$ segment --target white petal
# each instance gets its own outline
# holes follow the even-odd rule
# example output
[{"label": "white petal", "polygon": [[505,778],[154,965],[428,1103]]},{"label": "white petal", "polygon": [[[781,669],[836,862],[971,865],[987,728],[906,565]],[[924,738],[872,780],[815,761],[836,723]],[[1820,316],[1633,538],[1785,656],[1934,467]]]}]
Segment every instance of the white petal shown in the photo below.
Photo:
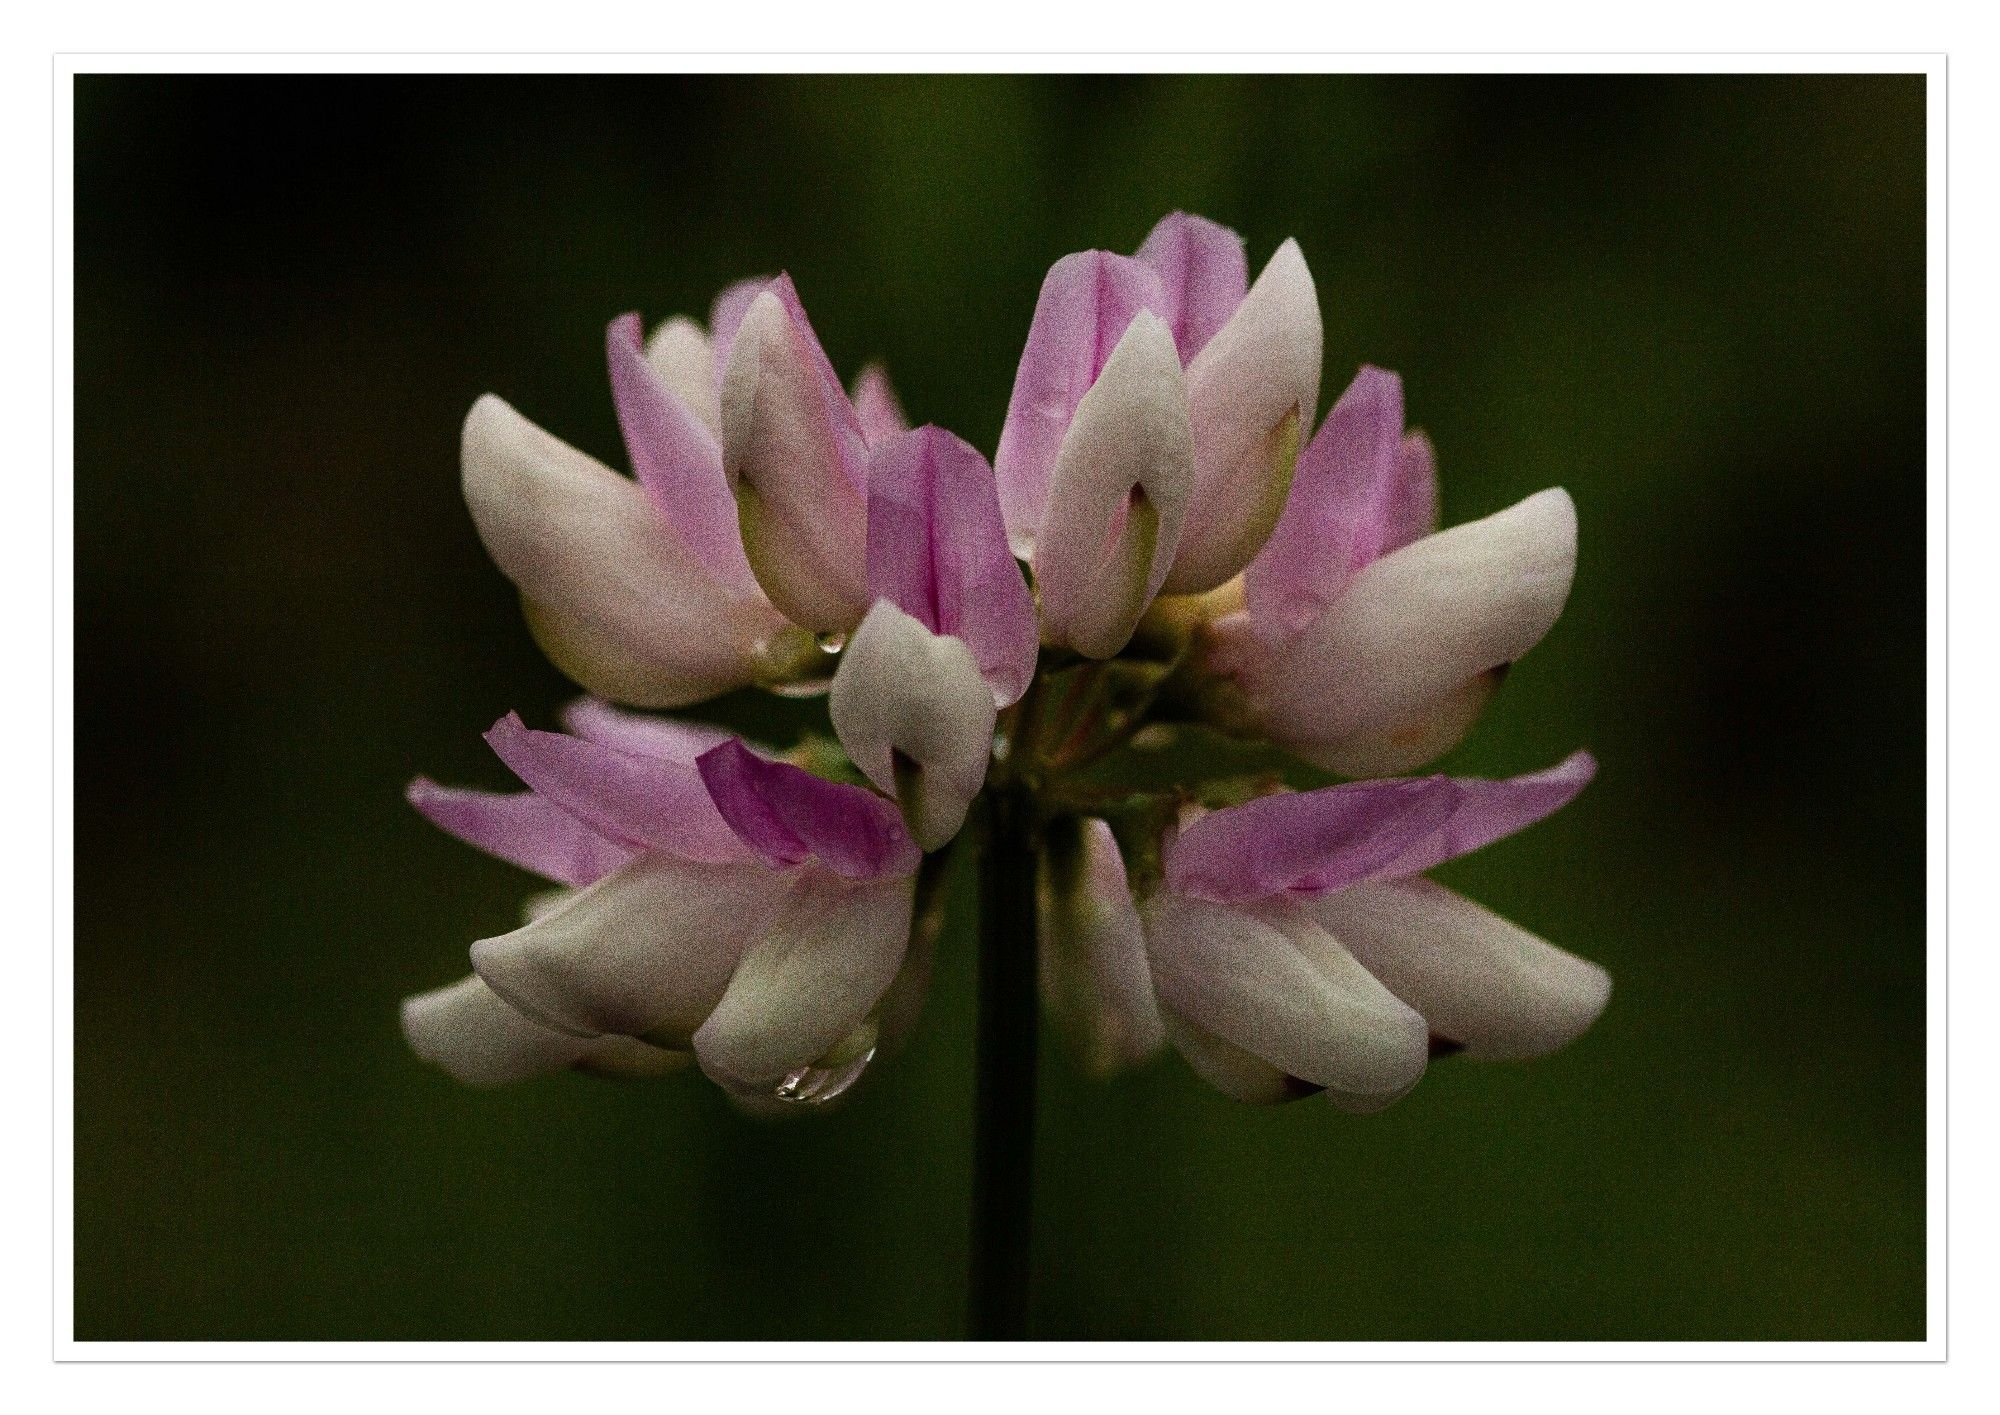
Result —
[{"label": "white petal", "polygon": [[592,692],[639,706],[671,706],[704,699],[750,681],[759,670],[761,645],[786,626],[762,601],[729,597],[680,545],[641,487],[532,424],[499,398],[488,395],[475,403],[463,431],[463,491],[480,535],[494,561],[523,594],[531,630],[555,664]]},{"label": "white petal", "polygon": [[1544,1055],[1573,1041],[1597,1019],[1609,998],[1610,978],[1600,966],[1554,947],[1468,899],[1425,879],[1355,886],[1320,897],[1306,906],[1316,919],[1393,992],[1424,1015],[1432,1032],[1464,1046],[1466,1056],[1478,1059],[1517,1059]]},{"label": "white petal", "polygon": [[1144,917],[1153,974],[1162,1004],[1198,1026],[1303,1081],[1352,1096],[1391,1099],[1406,1092],[1421,1075],[1428,1061],[1428,1031],[1421,1017],[1386,990],[1321,929],[1288,903],[1254,909],[1222,905],[1162,893],[1149,902]]},{"label": "white petal", "polygon": [[719,440],[720,434],[720,408],[713,352],[709,339],[697,323],[679,315],[662,323],[646,343],[645,354],[665,384]]},{"label": "white petal", "polygon": [[1576,522],[1573,503],[1563,490],[1551,488],[1493,516],[1424,538],[1367,566],[1323,618],[1291,641],[1260,643],[1246,616],[1217,626],[1224,654],[1271,736],[1302,753],[1346,737],[1389,729],[1445,698],[1477,675],[1520,658],[1546,634],[1566,602],[1575,566]]},{"label": "white petal", "polygon": [[476,943],[471,951],[476,971],[511,1005],[544,1024],[582,1037],[621,1033],[678,1045],[698,1028],[721,997],[745,948],[781,909],[792,877],[759,864],[711,865],[649,854],[573,895],[567,902],[510,934]]},{"label": "white petal", "polygon": [[1232,1098],[1250,1104],[1275,1104],[1302,1098],[1319,1089],[1293,1077],[1259,1057],[1219,1037],[1168,1008],[1162,1008],[1166,1036],[1199,1077]]},{"label": "white petal", "polygon": [[1159,587],[1178,545],[1193,482],[1193,442],[1189,428],[1185,383],[1170,329],[1158,316],[1144,311],[1134,318],[1093,386],[1079,404],[1057,456],[1034,560],[1045,643],[1069,646],[1090,657],[1109,657],[1119,652]]},{"label": "white petal", "polygon": [[868,1018],[896,978],[908,944],[912,899],[911,878],[849,882],[823,872],[803,878],[783,913],[745,954],[722,1000],[694,1037],[694,1048],[703,1070],[729,1089],[773,1087],[785,1076],[820,1059]]},{"label": "white petal", "polygon": [[1037,902],[1041,936],[1039,960],[1041,993],[1055,1029],[1067,1037],[1089,1071],[1104,1076],[1140,1063],[1158,1051],[1164,1040],[1163,1024],[1153,991],[1142,927],[1117,844],[1106,821],[1088,820],[1077,823],[1073,833],[1052,834],[1041,855]]},{"label": "white petal", "polygon": [[1221,585],[1248,565],[1269,536],[1284,508],[1294,463],[1316,412],[1320,377],[1322,330],[1314,284],[1295,240],[1281,245],[1230,319],[1186,368],[1196,470],[1192,506],[1164,591],[1170,594],[1199,593]]},{"label": "white petal", "polygon": [[966,643],[954,637],[936,634],[886,599],[875,603],[846,647],[831,689],[828,709],[836,732],[855,765],[882,790],[896,797],[913,838],[926,851],[939,848],[958,832],[970,803],[984,783],[996,717],[994,699]]},{"label": "white petal", "polygon": [[549,1030],[521,1015],[496,995],[476,974],[448,986],[404,999],[401,1016],[404,1034],[413,1051],[465,1084],[483,1088],[504,1085],[576,1066],[596,1069],[599,1062],[624,1074],[660,1074],[677,1068],[676,1055],[628,1038],[582,1039]]},{"label": "white petal", "polygon": [[817,362],[778,296],[766,290],[753,301],[732,346],[720,394],[725,470],[735,491],[745,551],[764,593],[793,621],[817,633],[847,632],[866,610],[866,505],[852,462],[862,455],[860,430],[833,414]]},{"label": "white petal", "polygon": [[1355,778],[1390,776],[1411,771],[1447,753],[1464,739],[1497,691],[1501,673],[1497,670],[1483,673],[1397,724],[1324,743],[1300,743],[1301,754],[1318,766]]}]

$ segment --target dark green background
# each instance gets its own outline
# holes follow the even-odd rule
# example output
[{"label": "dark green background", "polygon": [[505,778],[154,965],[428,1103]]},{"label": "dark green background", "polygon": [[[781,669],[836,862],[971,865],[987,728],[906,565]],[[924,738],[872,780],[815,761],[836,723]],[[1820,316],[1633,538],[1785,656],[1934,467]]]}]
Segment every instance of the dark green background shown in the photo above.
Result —
[{"label": "dark green background", "polygon": [[85,78],[77,81],[77,544],[76,1335],[85,1338],[950,1338],[960,1330],[969,1151],[971,899],[961,890],[920,1036],[844,1113],[779,1127],[744,1122],[695,1078],[631,1089],[569,1075],[494,1094],[463,1091],[404,1051],[396,1000],[465,973],[468,942],[510,926],[529,880],[431,831],[399,799],[411,774],[500,786],[477,733],[510,707],[543,724],[571,691],[536,653],[457,496],[458,422],[489,388],[584,449],[617,460],[600,340],[614,313],[696,311],[730,278],[789,268],[837,365],[884,356],[912,412],[993,446],[1041,273],[1067,250],[1130,247],[1176,205],[1240,228],[1255,264],[1296,234],[1319,282],[1331,399],[1362,359],[1398,369],[1442,456],[1447,520],[1471,519],[1555,483],[1579,502],[1583,552],[1573,601],[1450,767],[1509,774],[1593,747],[1601,780],[1550,823],[1445,870],[1448,880],[1613,971],[1611,1009],[1581,1044],[1533,1066],[1440,1065],[1409,1099],[1377,1117],[1227,1103],[1173,1061],[1104,1088],[1046,1052],[1033,1331],[1052,1338],[1917,1338],[1924,1332],[1923,913],[1924,94],[1921,78],[675,79]]}]

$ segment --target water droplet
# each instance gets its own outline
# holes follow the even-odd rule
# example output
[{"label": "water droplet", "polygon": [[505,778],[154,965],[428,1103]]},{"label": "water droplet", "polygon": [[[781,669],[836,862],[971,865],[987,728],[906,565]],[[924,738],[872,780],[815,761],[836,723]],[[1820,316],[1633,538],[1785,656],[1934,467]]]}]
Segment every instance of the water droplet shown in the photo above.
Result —
[{"label": "water droplet", "polygon": [[1006,733],[995,733],[992,744],[992,756],[995,761],[1006,761],[1011,751],[1011,741]]},{"label": "water droplet", "polygon": [[816,642],[821,652],[830,656],[840,653],[846,644],[847,638],[845,633],[833,632],[816,635]]},{"label": "water droplet", "polygon": [[837,1098],[854,1085],[874,1057],[877,1048],[871,1047],[838,1066],[828,1067],[813,1065],[799,1068],[789,1074],[778,1084],[773,1093],[776,1100],[794,1104],[823,1104]]}]

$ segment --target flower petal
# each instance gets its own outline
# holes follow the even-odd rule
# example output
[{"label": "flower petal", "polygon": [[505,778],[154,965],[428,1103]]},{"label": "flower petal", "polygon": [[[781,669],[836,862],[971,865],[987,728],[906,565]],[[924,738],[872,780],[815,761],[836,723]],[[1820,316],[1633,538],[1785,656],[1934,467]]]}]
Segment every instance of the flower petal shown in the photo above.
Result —
[{"label": "flower petal", "polygon": [[1439,498],[1436,456],[1429,438],[1419,430],[1405,435],[1399,461],[1396,490],[1390,502],[1389,533],[1384,546],[1384,553],[1398,549],[1436,532],[1439,526]]},{"label": "flower petal", "polygon": [[1036,538],[1047,516],[1052,478],[1063,441],[1080,404],[1141,311],[1164,312],[1168,301],[1157,274],[1142,261],[1096,250],[1072,254],[1054,263],[1044,280],[1019,365],[995,461],[999,498],[1014,553],[1025,559],[1033,556]]},{"label": "flower petal", "polygon": [[1397,724],[1326,742],[1295,748],[1305,759],[1321,767],[1351,777],[1380,777],[1413,770],[1443,755],[1461,742],[1495,695],[1505,670],[1497,669],[1483,673]]},{"label": "flower petal", "polygon": [[1448,777],[1434,777],[1351,783],[1304,792],[1282,792],[1211,812],[1183,829],[1168,845],[1165,862],[1167,885],[1175,892],[1210,901],[1251,901],[1300,887],[1305,880],[1318,890],[1373,876],[1435,839],[1461,801],[1459,789]]},{"label": "flower petal", "polygon": [[1165,1036],[1149,970],[1143,932],[1119,850],[1108,823],[1090,818],[1053,831],[1040,857],[1037,899],[1041,938],[1039,957],[1041,994],[1056,1030],[1067,1038],[1088,1070],[1103,1077],[1141,1063],[1160,1049]]},{"label": "flower petal", "polygon": [[1479,674],[1520,658],[1546,634],[1563,607],[1573,578],[1576,547],[1576,512],[1566,492],[1551,488],[1488,518],[1426,537],[1365,567],[1324,617],[1289,641],[1262,637],[1247,615],[1217,623],[1217,667],[1234,676],[1274,740],[1305,755],[1319,745],[1408,720]]},{"label": "flower petal", "polygon": [[1034,554],[1044,643],[1071,647],[1088,657],[1107,658],[1119,651],[1158,590],[1179,541],[1194,477],[1184,380],[1168,328],[1157,316],[1143,312],[1134,318],[1096,381],[1077,408],[1050,478],[1046,517]]},{"label": "flower petal", "polygon": [[957,834],[971,802],[984,784],[996,717],[995,701],[966,644],[958,638],[934,633],[889,600],[878,600],[849,642],[830,690],[829,709],[833,725],[852,762],[877,786],[895,797],[911,836],[922,850],[936,850]]},{"label": "flower petal", "polygon": [[[1390,879],[1416,874],[1471,852],[1539,822],[1572,801],[1596,775],[1596,762],[1589,752],[1580,750],[1550,769],[1505,779],[1459,778],[1426,778],[1448,781],[1456,798],[1453,808],[1433,830],[1410,841],[1394,858],[1367,873],[1369,878]],[[1358,878],[1355,874],[1326,872],[1303,877],[1293,888],[1314,891],[1338,888]]]},{"label": "flower petal", "polygon": [[790,866],[815,858],[834,873],[853,880],[911,873],[921,858],[893,803],[863,788],[827,781],[792,765],[760,759],[734,739],[703,754],[696,764],[718,810],[745,843],[774,866]]},{"label": "flower petal", "polygon": [[1038,633],[1032,597],[1008,546],[991,472],[979,452],[943,429],[928,426],[878,444],[871,455],[868,524],[868,587],[873,600],[890,600],[929,629],[964,641],[990,686],[997,707],[1011,704],[1026,690],[1035,670]]},{"label": "flower petal", "polygon": [[857,418],[867,444],[873,446],[908,430],[910,424],[883,366],[878,363],[869,363],[857,375],[851,395]]},{"label": "flower petal", "polygon": [[608,838],[634,849],[661,851],[682,860],[722,863],[748,858],[743,845],[715,807],[697,769],[691,764],[632,754],[583,738],[527,729],[518,716],[510,712],[486,734],[486,740],[503,762],[534,790]]},{"label": "flower petal", "polygon": [[795,877],[754,863],[700,864],[648,853],[513,932],[472,945],[475,971],[509,1004],[536,1022],[581,1037],[615,1034],[645,1037],[678,1046],[698,1028],[719,1000],[742,953],[781,910]]},{"label": "flower petal", "polygon": [[1287,636],[1306,627],[1334,602],[1358,570],[1385,554],[1404,509],[1403,397],[1400,379],[1393,373],[1365,366],[1335,405],[1298,462],[1289,498],[1272,536],[1244,574],[1248,611],[1266,632]]},{"label": "flower petal", "polygon": [[663,1074],[684,1063],[675,1054],[625,1037],[582,1039],[552,1031],[532,1022],[499,998],[476,974],[459,982],[405,999],[400,1014],[406,1042],[419,1057],[439,1067],[463,1084],[481,1088],[500,1086],[573,1067],[616,1069],[621,1074]]},{"label": "flower petal", "polygon": [[1405,1093],[1421,1075],[1428,1062],[1428,1030],[1422,1017],[1388,991],[1317,925],[1289,905],[1257,911],[1178,896],[1168,890],[1150,900],[1143,915],[1153,976],[1162,1004],[1185,1019],[1303,1081],[1354,1097],[1391,1099]]},{"label": "flower petal", "polygon": [[736,500],[743,546],[760,585],[773,603],[793,621],[817,633],[845,632],[857,624],[866,607],[865,571],[866,519],[863,436],[853,409],[831,370],[784,277],[753,299],[731,349],[721,391],[724,466]]},{"label": "flower petal", "polygon": [[1183,363],[1193,358],[1244,301],[1247,284],[1247,265],[1242,238],[1235,232],[1203,217],[1176,211],[1158,222],[1135,256],[1155,270],[1167,295],[1163,315],[1171,326]]},{"label": "flower petal", "polygon": [[464,426],[463,490],[480,535],[496,564],[523,593],[531,630],[555,664],[592,692],[639,706],[672,706],[700,700],[748,683],[759,674],[766,645],[787,626],[767,603],[728,594],[675,540],[644,489],[535,426],[501,400],[489,395],[476,402]]},{"label": "flower petal", "polygon": [[420,813],[444,831],[492,855],[560,884],[584,886],[625,864],[633,851],[603,836],[554,803],[532,792],[500,793],[445,787],[419,776],[406,789],[406,799]]},{"label": "flower petal", "polygon": [[732,353],[733,345],[747,312],[757,296],[771,287],[772,277],[756,276],[733,283],[719,293],[711,304],[709,332],[712,347],[713,377],[719,390]]},{"label": "flower petal", "polygon": [[726,590],[751,596],[758,592],[738,535],[736,506],[724,472],[719,439],[668,386],[642,348],[642,324],[638,314],[627,314],[611,322],[606,333],[607,360],[617,416],[634,472],[685,549]]},{"label": "flower petal", "polygon": [[702,753],[731,739],[736,734],[711,725],[624,711],[598,699],[585,697],[576,700],[562,711],[563,723],[573,735],[628,754],[691,766]]},{"label": "flower petal", "polygon": [[645,357],[670,394],[681,401],[713,438],[719,451],[720,428],[719,381],[713,345],[697,323],[678,315],[661,323],[645,344]]},{"label": "flower petal", "polygon": [[1285,506],[1299,448],[1316,412],[1321,358],[1321,326],[1314,284],[1295,240],[1281,245],[1236,311],[1187,367],[1187,388],[1195,455],[1195,483],[1188,523],[1164,587],[1168,594],[1201,593],[1224,583],[1248,565],[1268,539]]},{"label": "flower petal", "polygon": [[908,945],[913,883],[905,878],[854,883],[816,872],[803,879],[788,906],[744,956],[720,1003],[694,1036],[693,1045],[703,1070],[730,1088],[770,1088],[789,1074],[819,1060],[868,1018],[896,978]]},{"label": "flower petal", "polygon": [[1474,1059],[1524,1059],[1548,1054],[1580,1036],[1599,1016],[1609,998],[1610,977],[1601,967],[1551,945],[1466,898],[1425,879],[1412,879],[1390,883],[1364,884],[1318,897],[1306,906],[1313,918],[1391,990],[1424,1016],[1431,1031],[1464,1047],[1464,1055]]}]

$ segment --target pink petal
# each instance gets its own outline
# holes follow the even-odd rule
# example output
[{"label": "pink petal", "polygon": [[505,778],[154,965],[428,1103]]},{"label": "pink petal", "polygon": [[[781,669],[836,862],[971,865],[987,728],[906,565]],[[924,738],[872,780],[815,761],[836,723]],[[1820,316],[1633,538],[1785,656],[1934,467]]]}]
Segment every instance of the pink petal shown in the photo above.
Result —
[{"label": "pink petal", "polygon": [[815,858],[835,873],[854,880],[914,872],[921,855],[904,827],[895,804],[863,788],[827,781],[797,767],[761,759],[734,739],[703,754],[696,764],[716,807],[743,842],[773,865],[787,867]]},{"label": "pink petal", "polygon": [[[1580,750],[1550,769],[1506,779],[1448,778],[1458,797],[1452,811],[1432,832],[1413,841],[1386,866],[1371,872],[1368,878],[1393,879],[1415,875],[1517,832],[1549,816],[1573,800],[1596,775],[1596,762],[1589,752]],[[1339,887],[1314,875],[1293,886],[1298,889],[1319,890]]]},{"label": "pink petal", "polygon": [[1045,278],[1020,362],[995,463],[1001,505],[1015,553],[1027,557],[1044,516],[1050,479],[1058,452],[1077,407],[1099,375],[1135,316],[1143,310],[1162,313],[1168,298],[1152,268],[1137,260],[1102,251],[1085,251],[1059,259]]},{"label": "pink petal", "polygon": [[1172,329],[1182,361],[1190,360],[1240,305],[1248,288],[1247,265],[1242,238],[1231,230],[1203,217],[1174,211],[1158,223],[1137,252],[1137,259],[1152,267],[1160,278],[1168,302],[1162,312]]},{"label": "pink petal", "polygon": [[722,584],[752,594],[756,585],[739,539],[735,504],[724,475],[721,447],[714,434],[668,387],[645,353],[641,318],[635,313],[616,318],[607,328],[607,356],[617,416],[636,476],[691,554]]},{"label": "pink petal", "polygon": [[1288,635],[1307,625],[1340,594],[1355,573],[1388,551],[1406,522],[1423,508],[1406,505],[1402,386],[1396,374],[1365,365],[1334,407],[1297,464],[1290,497],[1270,539],[1245,573],[1245,594],[1251,614],[1263,626]]},{"label": "pink petal", "polygon": [[1248,902],[1298,887],[1308,879],[1312,888],[1323,889],[1377,876],[1437,835],[1458,802],[1458,792],[1448,777],[1434,777],[1353,783],[1313,791],[1276,794],[1210,813],[1186,828],[1171,842],[1166,861],[1167,886],[1177,894],[1219,902]]},{"label": "pink petal", "polygon": [[1394,494],[1390,497],[1389,533],[1383,554],[1398,549],[1436,531],[1439,524],[1438,475],[1434,448],[1423,432],[1411,432],[1403,439]]},{"label": "pink petal", "polygon": [[758,294],[762,293],[771,283],[771,277],[759,276],[735,282],[718,294],[711,306],[709,334],[713,350],[714,378],[718,389],[728,364],[730,351],[745,315]]},{"label": "pink petal", "polygon": [[563,723],[573,735],[628,754],[692,766],[701,753],[732,738],[733,734],[723,728],[623,710],[599,699],[586,697],[578,699],[563,710]]},{"label": "pink petal", "polygon": [[871,600],[888,599],[934,633],[957,637],[967,645],[1001,707],[1017,700],[1033,676],[1037,652],[1037,626],[1032,599],[1008,545],[991,470],[977,450],[941,428],[928,426],[879,444],[871,455],[868,530],[868,587]]},{"label": "pink petal", "polygon": [[852,399],[864,436],[871,447],[907,430],[910,424],[884,369],[879,363],[870,363],[858,374],[853,388]]},{"label": "pink petal", "polygon": [[405,791],[409,803],[436,826],[466,843],[552,881],[580,888],[626,864],[634,852],[599,834],[549,800],[530,792],[498,793],[441,786],[420,776]]},{"label": "pink petal", "polygon": [[719,863],[743,859],[743,848],[709,799],[698,772],[688,764],[636,756],[581,738],[527,729],[517,715],[509,713],[485,737],[503,761],[534,790],[611,839],[635,849],[657,851],[688,861]]}]

